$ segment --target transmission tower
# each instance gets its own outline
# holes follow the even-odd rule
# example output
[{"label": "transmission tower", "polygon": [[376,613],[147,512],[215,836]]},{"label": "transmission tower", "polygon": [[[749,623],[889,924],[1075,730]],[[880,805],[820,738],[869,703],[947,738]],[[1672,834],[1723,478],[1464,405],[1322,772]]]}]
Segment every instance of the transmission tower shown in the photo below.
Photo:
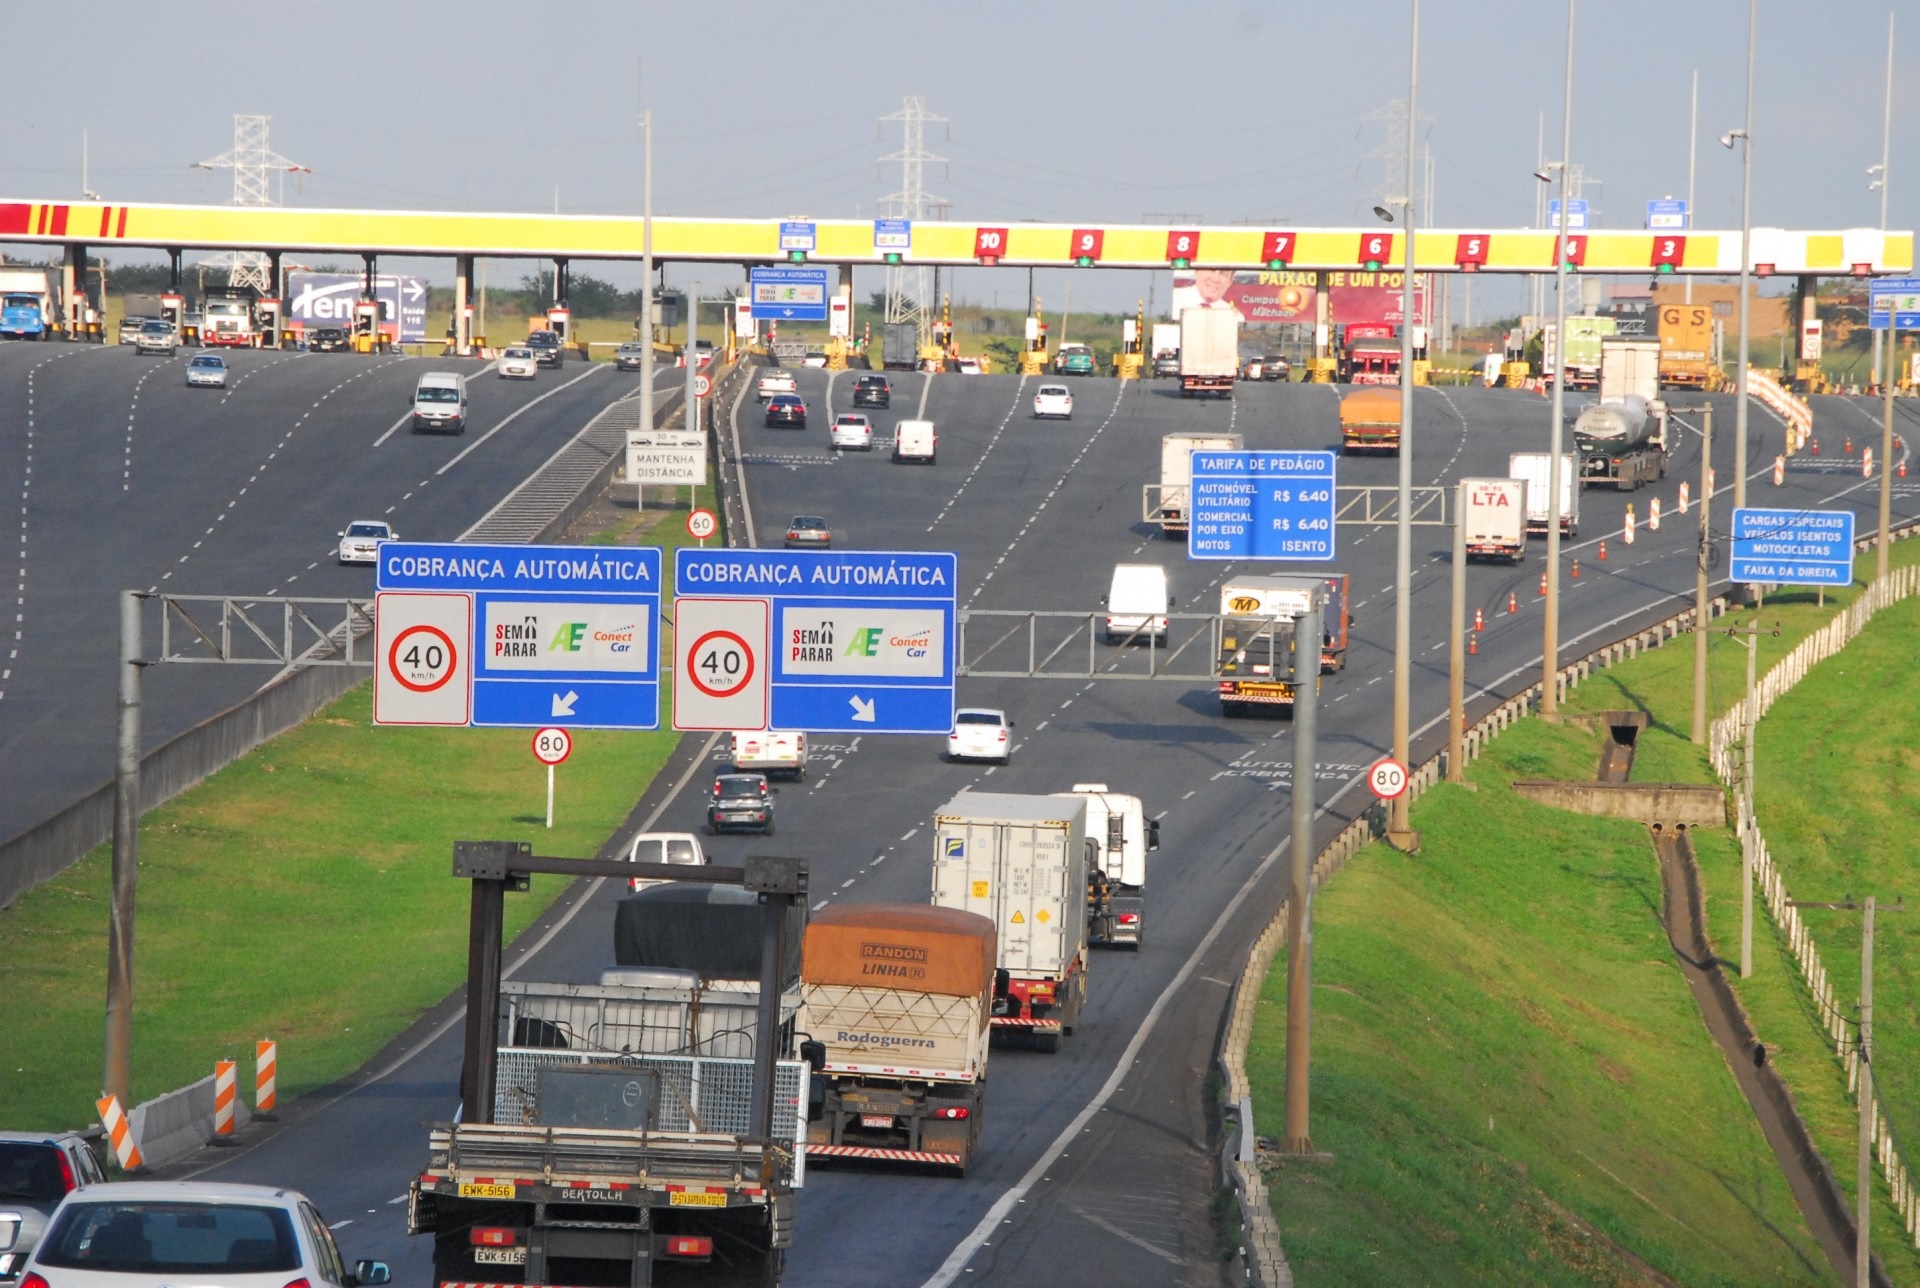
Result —
[{"label": "transmission tower", "polygon": [[[884,218],[905,219],[917,222],[927,217],[930,207],[946,208],[946,201],[927,193],[924,183],[925,164],[930,161],[944,164],[946,159],[925,150],[925,128],[928,123],[947,124],[949,119],[927,112],[925,97],[907,96],[902,110],[879,119],[883,130],[887,122],[901,122],[904,144],[898,152],[880,158],[880,165],[899,162],[902,172],[901,189],[879,199]],[[925,346],[936,303],[932,298],[931,271],[925,266],[892,266],[887,269],[885,322],[910,322],[916,326],[918,346]]]},{"label": "transmission tower", "polygon": [[[234,146],[228,153],[196,164],[194,168],[233,170],[233,205],[244,207],[259,207],[280,204],[274,199],[270,176],[276,173],[311,173],[311,169],[296,164],[270,150],[268,144],[269,116],[237,114],[234,118]],[[233,250],[199,262],[228,269],[230,286],[251,286],[263,291],[273,290],[267,257],[259,252]]]}]

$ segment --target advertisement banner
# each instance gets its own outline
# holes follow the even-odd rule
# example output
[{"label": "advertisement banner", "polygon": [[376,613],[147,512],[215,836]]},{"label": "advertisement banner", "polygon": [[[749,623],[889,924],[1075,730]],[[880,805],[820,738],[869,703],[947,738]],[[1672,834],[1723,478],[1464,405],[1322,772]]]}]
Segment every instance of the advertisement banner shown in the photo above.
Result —
[{"label": "advertisement banner", "polygon": [[[364,278],[360,274],[314,272],[295,270],[287,273],[286,325],[305,328],[336,327],[351,329]],[[422,343],[426,341],[427,283],[423,277],[378,273],[374,278],[374,295],[380,305],[381,331],[401,343]]]},{"label": "advertisement banner", "polygon": [[[1236,271],[1220,269],[1179,270],[1174,273],[1170,317],[1176,320],[1187,307],[1233,308],[1247,325],[1314,324],[1317,294],[1315,273],[1303,271]],[[1326,274],[1333,325],[1357,322],[1398,325],[1402,319],[1402,274],[1398,272],[1331,272]],[[1426,324],[1426,280],[1416,281],[1414,324]]]}]

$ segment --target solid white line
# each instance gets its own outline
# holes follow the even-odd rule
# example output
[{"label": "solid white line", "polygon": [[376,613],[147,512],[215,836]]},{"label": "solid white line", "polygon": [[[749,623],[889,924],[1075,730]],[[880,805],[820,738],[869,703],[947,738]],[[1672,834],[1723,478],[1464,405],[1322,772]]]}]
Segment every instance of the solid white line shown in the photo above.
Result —
[{"label": "solid white line", "polygon": [[744,531],[744,546],[751,548],[757,544],[746,482],[746,465],[742,457],[742,452],[738,414],[749,389],[755,382],[749,371],[749,378],[743,381],[729,414],[729,421],[737,473],[740,480],[740,501]]},{"label": "solid white line", "polygon": [[1181,1258],[1137,1236],[1114,1224],[1083,1210],[1075,1209],[1078,1216],[1106,1232],[1174,1264],[1181,1264]]},{"label": "solid white line", "polygon": [[527,402],[506,417],[437,470],[435,474],[444,474],[527,411],[543,401],[602,371],[610,369],[610,364],[596,364],[577,377]]},{"label": "solid white line", "polygon": [[389,438],[411,419],[412,414],[411,410],[398,420],[374,442],[373,447],[382,446]]},{"label": "solid white line", "polygon": [[916,419],[924,419],[928,399],[933,382],[933,372],[923,373],[923,386],[916,413]]}]

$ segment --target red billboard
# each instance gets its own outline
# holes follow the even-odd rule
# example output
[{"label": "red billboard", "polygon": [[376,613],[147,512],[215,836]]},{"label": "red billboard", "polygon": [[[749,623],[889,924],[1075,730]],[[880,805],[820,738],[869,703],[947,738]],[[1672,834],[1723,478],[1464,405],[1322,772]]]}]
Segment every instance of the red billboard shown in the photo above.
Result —
[{"label": "red billboard", "polygon": [[[1235,271],[1220,269],[1176,270],[1170,312],[1175,320],[1186,307],[1232,307],[1248,325],[1314,324],[1318,274],[1305,271]],[[1353,322],[1399,324],[1402,320],[1402,273],[1396,272],[1330,272],[1326,275],[1333,325]],[[1426,281],[1416,281],[1415,325],[1426,324]]]}]

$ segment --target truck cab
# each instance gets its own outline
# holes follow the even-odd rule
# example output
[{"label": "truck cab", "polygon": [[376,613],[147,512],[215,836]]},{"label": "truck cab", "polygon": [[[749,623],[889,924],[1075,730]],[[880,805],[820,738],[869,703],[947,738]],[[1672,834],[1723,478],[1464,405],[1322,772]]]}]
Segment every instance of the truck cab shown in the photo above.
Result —
[{"label": "truck cab", "polygon": [[1110,791],[1106,783],[1076,783],[1067,794],[1085,800],[1087,809],[1086,829],[1092,862],[1089,868],[1089,934],[1092,944],[1138,950],[1144,938],[1145,889],[1148,853],[1160,847],[1160,821],[1147,818],[1140,797]]}]

